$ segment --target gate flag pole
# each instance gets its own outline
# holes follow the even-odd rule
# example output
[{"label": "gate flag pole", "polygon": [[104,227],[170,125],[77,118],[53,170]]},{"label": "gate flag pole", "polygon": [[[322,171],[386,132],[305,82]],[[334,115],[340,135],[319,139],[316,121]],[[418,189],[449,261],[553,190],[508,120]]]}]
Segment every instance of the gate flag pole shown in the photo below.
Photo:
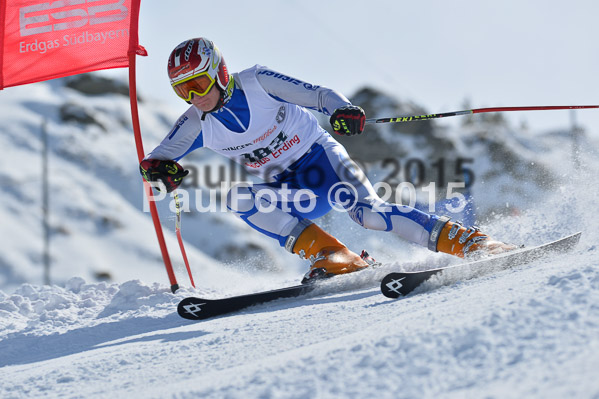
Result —
[{"label": "gate flag pole", "polygon": [[[0,0],[0,89],[100,70],[129,67],[129,90],[133,128],[138,157],[140,162],[144,155],[138,115],[135,73],[135,55],[148,55],[144,48],[138,44],[138,21],[141,0],[50,1],[30,0],[9,1]],[[144,189],[150,203],[150,209],[164,262],[171,286],[171,291],[175,292],[179,288],[168,253],[156,206],[153,200],[150,184],[144,182]]]},{"label": "gate flag pole", "polygon": [[[136,55],[148,56],[146,50],[138,44],[138,18],[139,14],[140,0],[134,0],[131,5],[132,9],[131,16],[131,31],[128,54],[129,78],[129,93],[133,128],[138,160],[140,163],[145,155],[141,133],[138,110],[136,83]],[[142,179],[145,192],[160,248],[161,253],[170,283],[171,292],[175,293],[179,288],[165,240],[157,208],[153,196],[153,192],[149,183]]]}]

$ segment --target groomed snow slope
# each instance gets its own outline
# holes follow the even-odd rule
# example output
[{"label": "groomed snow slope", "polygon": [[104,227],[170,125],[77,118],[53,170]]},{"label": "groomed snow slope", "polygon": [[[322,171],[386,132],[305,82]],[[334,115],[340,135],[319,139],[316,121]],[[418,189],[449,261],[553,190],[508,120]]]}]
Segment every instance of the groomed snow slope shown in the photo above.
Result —
[{"label": "groomed snow slope", "polygon": [[[387,264],[382,269],[341,277],[329,283],[330,293],[279,301],[213,320],[190,322],[179,318],[174,312],[178,300],[194,292],[184,289],[172,296],[165,285],[147,285],[137,280],[119,284],[87,284],[77,277],[69,281],[65,288],[23,285],[12,295],[0,294],[1,339],[0,344],[0,397],[5,398],[53,397],[236,398],[361,398],[370,397],[393,398],[598,398],[599,336],[599,272],[596,230],[591,229],[593,222],[580,222],[584,235],[575,252],[447,286],[429,285],[414,295],[394,301],[380,295],[377,285],[381,275],[399,265]],[[512,221],[524,235],[531,221],[541,217],[539,211]],[[558,215],[536,239],[554,239],[553,224],[562,225]],[[422,267],[427,261],[438,264],[440,255],[428,255],[407,267]],[[250,284],[269,286],[276,284],[263,276],[251,278]],[[494,226],[509,233],[505,223]]]}]

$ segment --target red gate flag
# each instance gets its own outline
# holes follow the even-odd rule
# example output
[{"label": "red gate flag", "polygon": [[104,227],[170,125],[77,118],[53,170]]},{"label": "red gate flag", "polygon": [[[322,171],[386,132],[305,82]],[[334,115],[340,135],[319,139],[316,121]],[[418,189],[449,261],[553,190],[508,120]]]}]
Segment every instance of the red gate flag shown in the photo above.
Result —
[{"label": "red gate flag", "polygon": [[0,43],[2,50],[0,58],[0,88],[14,86],[104,69],[116,68],[129,66],[128,54],[132,52],[142,55],[147,55],[144,48],[138,44],[138,20],[140,0],[62,0],[54,1],[32,0],[1,0]]},{"label": "red gate flag", "polygon": [[[137,106],[135,70],[135,55],[147,55],[145,49],[138,44],[138,23],[140,0],[0,0],[0,89],[104,69],[129,67],[129,92],[135,141],[139,160],[144,156]],[[173,294],[178,286],[166,245],[155,202],[150,199],[150,210]],[[144,183],[146,195],[151,199],[152,191],[148,184]],[[186,258],[182,242],[179,237],[184,258]],[[188,265],[188,270],[193,286],[193,279]]]}]

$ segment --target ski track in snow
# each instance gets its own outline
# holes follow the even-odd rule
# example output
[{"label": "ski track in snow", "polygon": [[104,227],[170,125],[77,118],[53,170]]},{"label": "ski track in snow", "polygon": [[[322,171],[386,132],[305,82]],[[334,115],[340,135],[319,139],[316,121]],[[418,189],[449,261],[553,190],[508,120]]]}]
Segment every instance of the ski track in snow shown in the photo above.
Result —
[{"label": "ski track in snow", "polygon": [[335,283],[332,294],[284,300],[203,322],[188,322],[173,313],[179,299],[193,292],[185,289],[173,296],[164,285],[148,286],[136,280],[120,284],[85,284],[81,278],[71,279],[65,288],[24,285],[12,295],[0,294],[2,329],[0,345],[1,398],[55,397],[171,397],[175,398],[270,397],[312,398],[317,397],[386,397],[393,398],[452,397],[550,398],[577,397],[598,398],[599,383],[594,377],[599,364],[599,271],[596,248],[584,240],[573,253],[435,289],[398,300],[383,298],[373,281],[369,284],[352,275]]}]

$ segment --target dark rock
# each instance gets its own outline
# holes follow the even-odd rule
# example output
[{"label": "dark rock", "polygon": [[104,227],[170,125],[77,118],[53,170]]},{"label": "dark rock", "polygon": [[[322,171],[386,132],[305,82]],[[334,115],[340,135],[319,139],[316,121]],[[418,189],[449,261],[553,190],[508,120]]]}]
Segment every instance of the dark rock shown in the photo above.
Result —
[{"label": "dark rock", "polygon": [[[66,87],[76,90],[84,94],[89,95],[120,94],[118,95],[129,96],[129,87],[127,83],[105,77],[91,73],[82,74],[71,76],[66,78]],[[142,103],[142,101],[138,94],[138,101]]]}]

